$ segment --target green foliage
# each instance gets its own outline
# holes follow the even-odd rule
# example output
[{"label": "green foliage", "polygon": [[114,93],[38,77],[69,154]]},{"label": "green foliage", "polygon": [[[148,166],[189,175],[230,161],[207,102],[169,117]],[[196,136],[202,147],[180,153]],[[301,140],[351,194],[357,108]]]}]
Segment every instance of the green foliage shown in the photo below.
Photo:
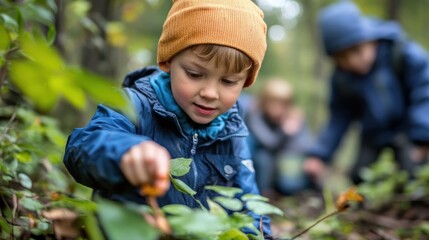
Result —
[{"label": "green foliage", "polygon": [[[38,115],[28,108],[2,107],[0,113],[0,160],[0,204],[1,208],[0,225],[6,225],[10,227],[1,227],[0,235],[2,239],[11,237],[20,238],[29,234],[34,235],[46,235],[53,234],[52,222],[43,216],[44,212],[54,208],[70,208],[89,216],[96,210],[89,200],[68,197],[65,195],[82,194],[86,190],[74,182],[62,165],[60,160],[65,143],[65,137],[58,128],[58,124],[54,119]],[[87,227],[86,232],[94,232],[93,228]],[[81,218],[85,220],[86,216]]]},{"label": "green foliage", "polygon": [[101,223],[106,232],[109,239],[116,240],[126,239],[135,240],[140,240],[144,235],[144,239],[153,240],[158,239],[159,234],[157,230],[150,226],[139,213],[139,210],[135,207],[127,205],[123,205],[105,200],[98,200],[98,211]]},{"label": "green foliage", "polygon": [[0,86],[7,80],[15,84],[37,109],[44,112],[50,111],[57,103],[61,97],[78,109],[84,109],[89,98],[120,110],[134,117],[125,97],[113,84],[104,78],[67,64],[52,45],[55,35],[55,29],[54,14],[56,10],[55,1],[48,0],[44,1],[26,1],[19,3],[0,2],[0,14],[3,24],[0,28],[0,55],[5,61],[1,65],[3,73],[8,69],[10,76],[0,74]]},{"label": "green foliage", "polygon": [[[56,33],[54,15],[57,8],[54,0],[39,0],[37,1],[0,1],[0,77],[1,99],[8,99],[4,94],[18,87],[21,95],[30,101],[26,103],[14,100],[10,106],[8,101],[0,101],[0,239],[55,238],[74,238],[80,235],[96,239],[103,239],[95,215],[98,206],[90,200],[90,190],[76,183],[69,175],[61,161],[66,141],[66,137],[59,128],[57,120],[37,113],[33,108],[46,112],[52,109],[61,97],[79,109],[84,109],[89,98],[102,102],[125,112],[130,112],[124,96],[110,83],[103,78],[67,64],[52,45]],[[71,229],[62,229],[55,221],[70,222]],[[60,235],[65,230],[69,233],[73,235]]]},{"label": "green foliage", "polygon": [[[207,199],[209,210],[206,210],[201,204],[201,208],[192,209],[186,206],[178,204],[167,205],[162,207],[162,211],[167,215],[167,219],[173,230],[171,237],[181,239],[252,239],[254,238],[259,239],[263,236],[253,225],[254,220],[243,209],[245,203],[249,211],[258,208],[265,214],[283,214],[280,210],[266,202],[267,199],[261,196],[253,194],[244,195],[241,199],[233,197],[242,192],[241,189],[229,187],[217,186],[206,186],[206,190],[213,191],[221,195],[212,199]],[[103,228],[108,229],[106,232],[109,238],[116,239],[120,239],[128,233],[127,238],[135,236],[142,236],[143,232],[147,232],[149,239],[156,238],[159,234],[154,228],[145,222],[143,218],[139,214],[143,211],[134,206],[122,205],[115,204],[104,200],[99,202],[99,212],[101,221]],[[171,160],[170,178],[176,189],[193,197],[197,193],[180,180],[171,176],[183,176],[189,172],[192,159],[179,158]],[[259,235],[246,236],[239,230],[246,227],[252,230]],[[143,212],[148,213],[152,213],[156,211],[145,208]],[[229,215],[225,209],[233,212]],[[129,222],[134,224],[126,226]]]}]

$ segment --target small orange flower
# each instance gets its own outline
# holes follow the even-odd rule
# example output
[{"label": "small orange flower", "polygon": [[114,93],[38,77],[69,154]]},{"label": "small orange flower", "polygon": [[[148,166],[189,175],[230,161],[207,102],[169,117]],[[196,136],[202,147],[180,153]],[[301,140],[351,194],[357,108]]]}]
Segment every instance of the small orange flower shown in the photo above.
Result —
[{"label": "small orange flower", "polygon": [[364,198],[363,196],[356,191],[356,187],[355,186],[351,186],[347,191],[340,194],[337,199],[336,203],[336,207],[339,212],[345,211],[349,206],[349,202],[352,201],[363,202]]}]

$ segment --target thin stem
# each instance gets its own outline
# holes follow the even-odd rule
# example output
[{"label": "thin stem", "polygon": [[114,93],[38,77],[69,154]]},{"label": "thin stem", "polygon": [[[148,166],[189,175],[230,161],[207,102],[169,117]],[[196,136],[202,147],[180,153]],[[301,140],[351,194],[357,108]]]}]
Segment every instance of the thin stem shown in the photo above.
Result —
[{"label": "thin stem", "polygon": [[16,117],[17,111],[17,109],[15,109],[11,117],[8,122],[6,127],[5,128],[2,133],[1,138],[4,138],[5,136],[12,127],[12,125]]},{"label": "thin stem", "polygon": [[10,59],[9,59],[11,54],[20,49],[17,47],[15,47],[10,49],[4,54],[4,63],[2,67],[0,69],[0,86],[1,88],[3,84],[6,77],[7,70],[8,64]]},{"label": "thin stem", "polygon": [[314,223],[302,231],[291,238],[291,240],[293,240],[297,238],[307,232],[312,228],[321,222],[327,219],[328,218],[333,216],[339,213],[340,212],[336,210],[336,211],[333,212],[327,215],[326,215],[318,220]]}]

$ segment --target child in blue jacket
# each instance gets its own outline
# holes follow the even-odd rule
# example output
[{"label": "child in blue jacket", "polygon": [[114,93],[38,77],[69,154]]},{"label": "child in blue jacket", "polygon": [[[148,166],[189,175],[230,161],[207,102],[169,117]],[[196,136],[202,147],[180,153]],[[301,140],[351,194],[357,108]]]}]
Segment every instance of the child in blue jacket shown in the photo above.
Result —
[{"label": "child in blue jacket", "polygon": [[311,181],[304,173],[302,168],[306,152],[313,141],[311,132],[306,122],[304,114],[294,102],[294,90],[290,83],[284,79],[274,78],[266,81],[260,92],[258,100],[258,108],[249,111],[245,119],[247,125],[250,133],[248,139],[254,162],[256,173],[256,181],[262,194],[270,198],[274,198],[283,195],[294,195],[313,187]]},{"label": "child in blue jacket", "polygon": [[393,149],[396,160],[400,168],[407,170],[411,176],[416,167],[427,159],[429,148],[429,59],[425,51],[416,43],[406,39],[398,23],[362,16],[358,8],[351,1],[341,1],[327,7],[320,12],[318,20],[324,46],[327,53],[336,65],[330,83],[330,119],[320,135],[317,144],[313,147],[305,164],[305,168],[311,174],[319,178],[323,173],[325,168],[324,164],[331,159],[342,137],[350,124],[356,120],[361,124],[360,145],[356,162],[351,171],[351,178],[356,184],[361,181],[359,172],[377,159],[382,150],[388,147]]},{"label": "child in blue jacket", "polygon": [[[149,184],[165,194],[157,200],[161,206],[168,204],[182,204],[192,207],[199,207],[195,199],[201,201],[207,208],[207,198],[213,198],[216,194],[203,188],[207,185],[227,186],[241,188],[244,193],[258,194],[251,157],[246,143],[247,129],[240,116],[236,102],[243,88],[248,87],[255,81],[266,50],[266,27],[261,10],[249,0],[175,0],[164,24],[158,47],[158,67],[147,67],[128,74],[123,85],[137,112],[138,120],[136,125],[123,114],[100,104],[95,114],[86,127],[75,129],[68,140],[64,161],[67,168],[77,181],[94,189],[95,194],[118,201],[131,201],[145,204],[145,198],[139,194],[139,186]],[[190,172],[180,179],[197,192],[194,199],[170,186],[168,175],[170,158],[193,158]],[[263,230],[265,235],[270,234],[269,219],[263,216]],[[260,217],[250,213],[255,218],[255,225],[259,229]]]}]

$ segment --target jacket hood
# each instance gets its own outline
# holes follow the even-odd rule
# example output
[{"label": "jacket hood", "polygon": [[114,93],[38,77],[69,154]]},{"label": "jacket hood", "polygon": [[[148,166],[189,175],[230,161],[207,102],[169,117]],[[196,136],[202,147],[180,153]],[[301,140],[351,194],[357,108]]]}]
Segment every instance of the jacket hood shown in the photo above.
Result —
[{"label": "jacket hood", "polygon": [[376,18],[363,16],[360,11],[354,3],[350,1],[340,1],[340,2],[330,5],[321,10],[318,17],[318,25],[325,50],[328,55],[331,55],[345,49],[367,41],[378,40],[395,40],[401,38],[403,34],[401,27],[395,21],[383,21]]},{"label": "jacket hood", "polygon": [[[178,127],[184,136],[186,136],[185,132],[176,114],[167,110],[159,100],[157,95],[150,82],[150,79],[166,73],[155,66],[151,66],[149,67],[143,68],[129,73],[125,78],[122,85],[123,87],[135,89],[141,95],[145,96],[148,100],[154,111],[159,115],[168,119],[177,124]],[[239,113],[238,107],[236,102],[232,108],[228,110],[228,119],[226,120],[226,124],[222,131],[219,132],[216,138],[211,140],[222,140],[231,137],[232,135],[237,136],[242,136],[244,137],[248,135],[248,131]]]}]

